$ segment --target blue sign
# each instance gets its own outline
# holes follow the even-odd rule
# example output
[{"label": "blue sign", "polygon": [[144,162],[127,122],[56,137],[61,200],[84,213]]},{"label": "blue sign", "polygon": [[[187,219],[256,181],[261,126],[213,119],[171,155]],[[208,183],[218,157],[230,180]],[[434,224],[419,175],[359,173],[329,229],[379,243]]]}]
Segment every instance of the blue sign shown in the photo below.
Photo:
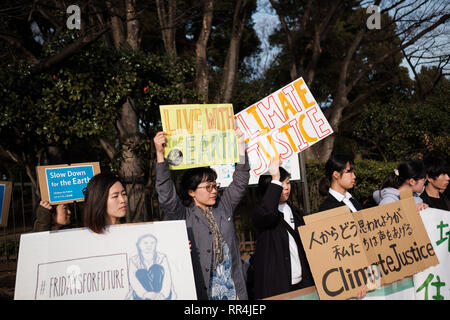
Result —
[{"label": "blue sign", "polygon": [[83,190],[87,185],[89,181],[94,175],[94,170],[92,165],[85,166],[75,166],[55,168],[46,168],[45,172],[50,203],[64,201],[71,201],[82,200],[84,199]]},{"label": "blue sign", "polygon": [[0,222],[2,221],[3,207],[4,197],[5,195],[6,185],[2,184],[0,184]]}]

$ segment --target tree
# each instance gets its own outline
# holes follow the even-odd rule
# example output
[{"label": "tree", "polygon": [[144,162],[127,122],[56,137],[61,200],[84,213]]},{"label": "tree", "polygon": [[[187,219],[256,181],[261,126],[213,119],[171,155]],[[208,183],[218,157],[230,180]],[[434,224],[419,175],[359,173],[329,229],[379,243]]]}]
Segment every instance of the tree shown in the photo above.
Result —
[{"label": "tree", "polygon": [[[302,75],[312,88],[312,92],[319,92],[318,98],[328,106],[324,111],[335,133],[339,133],[345,110],[356,108],[378,90],[392,83],[395,78],[395,73],[384,72],[385,77],[377,77],[380,68],[387,70],[401,61],[401,51],[413,46],[419,40],[450,20],[449,10],[450,6],[446,1],[432,1],[410,2],[402,0],[388,2],[381,8],[380,17],[382,26],[380,30],[369,30],[367,26],[366,1],[301,1],[294,7],[288,6],[289,2],[270,0],[280,19],[284,38],[276,37],[271,40],[277,40],[285,46],[291,66],[291,80]],[[309,159],[327,160],[333,149],[336,134],[323,140],[306,150],[306,154]],[[329,79],[338,79],[326,85],[327,79],[317,77],[324,74]],[[381,1],[375,1],[375,5],[381,5]],[[371,49],[375,50],[376,54],[371,54]],[[325,56],[330,60],[324,60]]]},{"label": "tree", "polygon": [[226,56],[218,91],[214,100],[219,103],[230,102],[232,98],[236,80],[237,80],[237,73],[239,61],[239,56],[241,41],[246,23],[250,14],[255,9],[250,0],[238,0],[235,6],[228,50]]},{"label": "tree", "polygon": [[[447,120],[450,109],[448,102],[450,98],[450,81],[442,77],[424,101],[421,96],[406,96],[394,95],[386,102],[380,102],[368,103],[362,108],[361,115],[354,125],[352,136],[358,143],[358,152],[362,153],[364,156],[385,161],[401,161],[413,157],[420,157],[430,152],[435,152],[445,157],[450,156],[450,126]],[[431,79],[435,78],[431,71],[424,68],[417,78],[423,78],[431,74]],[[439,73],[438,68],[433,68],[435,73]]]},{"label": "tree", "polygon": [[[131,0],[86,1],[81,6],[81,30],[66,29],[67,9],[63,1],[23,1],[21,7],[14,6],[12,1],[6,1],[0,8],[0,23],[5,31],[0,33],[0,47],[5,50],[2,70],[5,118],[0,129],[4,134],[1,145],[1,154],[24,166],[35,186],[34,165],[61,162],[61,155],[76,143],[90,143],[102,148],[101,158],[106,155],[110,166],[120,174],[126,185],[130,207],[127,217],[128,221],[143,220],[147,211],[145,205],[146,195],[152,194],[151,136],[159,126],[159,104],[207,102],[211,86],[217,92],[220,75],[226,78],[231,90],[226,91],[227,100],[231,99],[233,86],[237,77],[236,67],[255,50],[255,36],[248,18],[255,7],[255,0],[245,0],[236,10],[235,18],[229,15],[230,8],[234,11],[234,5],[224,1],[205,0],[200,4],[192,0],[174,1],[138,2]],[[225,63],[223,57],[209,52],[216,50],[223,56],[228,47],[230,52],[225,73],[220,71]],[[244,34],[248,40],[241,51],[241,38]],[[218,14],[214,20],[214,4],[218,4]],[[31,88],[30,92],[20,95],[24,88]],[[15,107],[21,105],[21,112],[15,112]],[[33,111],[39,113],[39,117],[32,117]],[[60,123],[68,124],[62,130]],[[213,45],[209,35],[214,35]],[[201,101],[195,91],[203,96]]]},{"label": "tree", "polygon": [[[5,104],[3,105],[5,118],[2,124],[2,131],[8,139],[2,140],[2,153],[25,167],[32,181],[36,186],[34,166],[42,163],[43,155],[55,149],[54,155],[62,155],[63,147],[80,141],[76,139],[96,138],[126,184],[130,207],[127,217],[129,221],[142,220],[146,212],[145,203],[145,184],[149,175],[145,170],[149,155],[140,158],[136,152],[150,138],[143,139],[142,129],[141,108],[152,106],[151,114],[158,115],[157,103],[161,103],[160,96],[167,98],[163,103],[175,103],[183,95],[180,91],[180,82],[189,77],[192,69],[181,61],[169,66],[167,59],[161,59],[149,54],[144,54],[139,50],[140,36],[134,1],[126,1],[123,6],[108,0],[105,7],[99,9],[92,1],[84,7],[86,15],[80,31],[71,31],[60,28],[46,27],[50,20],[55,20],[53,26],[61,25],[63,19],[51,19],[60,17],[52,11],[65,12],[65,8],[33,6],[30,13],[33,23],[39,22],[37,36],[41,43],[40,50],[31,51],[28,47],[35,45],[36,40],[29,36],[30,30],[10,37],[17,39],[24,39],[14,52],[20,51],[27,61],[20,60],[12,64],[8,61],[2,69],[2,84]],[[98,41],[102,35],[111,36],[111,41]],[[18,19],[27,26],[25,15],[18,15]],[[172,90],[172,94],[164,94],[165,87]],[[153,129],[157,123],[153,115]],[[51,162],[60,160],[47,157]],[[136,102],[136,97],[143,101]],[[25,88],[31,89],[28,93]]]}]

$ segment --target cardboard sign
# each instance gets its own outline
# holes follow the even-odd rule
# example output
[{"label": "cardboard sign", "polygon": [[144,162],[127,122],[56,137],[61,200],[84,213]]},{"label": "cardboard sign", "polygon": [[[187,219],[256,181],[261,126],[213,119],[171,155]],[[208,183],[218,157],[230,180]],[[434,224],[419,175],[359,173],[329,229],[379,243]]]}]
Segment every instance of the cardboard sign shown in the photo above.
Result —
[{"label": "cardboard sign", "polygon": [[9,213],[10,204],[12,192],[12,182],[8,181],[0,181],[0,226],[2,227],[6,227],[7,225]]},{"label": "cardboard sign", "polygon": [[302,151],[333,133],[332,129],[303,79],[299,78],[244,110],[236,115],[236,125],[240,127],[246,138],[247,148],[251,168],[255,175],[260,175],[267,171],[270,159],[279,156],[283,161]]},{"label": "cardboard sign", "polygon": [[310,219],[305,219],[306,226],[298,227],[319,295],[321,299],[344,299],[355,297],[364,288],[371,290],[404,278],[439,263],[421,219],[417,211],[412,197],[400,201],[351,213],[341,208],[326,211],[312,215]]},{"label": "cardboard sign", "polygon": [[[211,166],[216,172],[218,177],[217,177],[216,181],[221,184],[221,187],[228,187],[232,180],[232,176],[234,172],[235,164],[228,164],[226,165]],[[281,166],[289,172],[291,176],[290,181],[301,180],[300,172],[299,161],[298,157],[294,156],[282,162]],[[249,185],[254,185],[258,184],[259,178],[261,176],[257,176],[251,169],[250,174]],[[268,175],[268,172],[264,173]]]},{"label": "cardboard sign", "polygon": [[423,223],[427,231],[435,252],[439,260],[439,265],[433,266],[413,276],[417,300],[450,300],[450,216],[450,212],[433,208],[428,208],[420,212]]},{"label": "cardboard sign", "polygon": [[89,181],[92,177],[100,172],[100,167],[99,162],[94,162],[90,163],[80,163],[69,165],[65,164],[61,165],[43,166],[36,166],[42,200],[46,200],[53,204],[84,201],[84,197],[83,190],[87,185]]},{"label": "cardboard sign", "polygon": [[163,129],[168,134],[167,138],[168,140],[165,150],[165,156],[168,160],[170,169],[175,170],[214,165],[235,163],[239,161],[236,136],[234,132],[235,127],[234,120],[234,112],[231,104],[198,104],[196,105],[161,105],[160,110]]},{"label": "cardboard sign", "polygon": [[110,226],[104,234],[97,234],[87,229],[73,229],[57,231],[22,234],[20,242],[14,299],[43,300],[66,300],[129,299],[133,300],[144,299],[163,299],[167,300],[184,299],[197,299],[185,221],[166,221],[151,223],[129,224]]}]

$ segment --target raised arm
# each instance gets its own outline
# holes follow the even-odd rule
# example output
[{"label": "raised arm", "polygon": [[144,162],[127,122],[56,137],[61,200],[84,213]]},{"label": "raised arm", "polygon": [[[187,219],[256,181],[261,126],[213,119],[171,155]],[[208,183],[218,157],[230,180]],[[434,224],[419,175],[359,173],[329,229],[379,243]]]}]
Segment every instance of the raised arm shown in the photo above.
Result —
[{"label": "raised arm", "polygon": [[237,137],[238,143],[239,156],[240,160],[235,166],[235,170],[233,174],[233,178],[231,183],[226,189],[223,193],[221,199],[222,204],[232,211],[233,211],[245,195],[246,188],[247,188],[250,176],[250,168],[247,154],[245,148],[244,135],[240,129],[236,128],[235,132]]},{"label": "raised arm", "polygon": [[264,229],[272,227],[277,224],[281,217],[278,211],[278,206],[283,188],[281,182],[279,182],[280,177],[280,173],[279,168],[281,164],[280,160],[274,159],[270,161],[269,168],[269,172],[272,178],[272,182],[270,182],[266,190],[264,195],[260,195],[262,196],[261,200],[256,208],[253,215],[253,219],[255,226],[260,229]]},{"label": "raised arm", "polygon": [[51,230],[52,219],[52,215],[51,211],[52,207],[49,203],[48,201],[41,200],[38,208],[36,214],[36,219],[34,223],[33,230],[33,232],[38,232],[47,231]]},{"label": "raised arm", "polygon": [[170,220],[185,219],[185,212],[183,204],[177,195],[175,185],[171,178],[168,163],[164,158],[164,150],[167,142],[166,133],[161,131],[157,133],[154,139],[156,154],[156,164],[155,168],[156,176],[155,188],[158,195],[158,200],[160,205],[163,210],[165,220]]}]

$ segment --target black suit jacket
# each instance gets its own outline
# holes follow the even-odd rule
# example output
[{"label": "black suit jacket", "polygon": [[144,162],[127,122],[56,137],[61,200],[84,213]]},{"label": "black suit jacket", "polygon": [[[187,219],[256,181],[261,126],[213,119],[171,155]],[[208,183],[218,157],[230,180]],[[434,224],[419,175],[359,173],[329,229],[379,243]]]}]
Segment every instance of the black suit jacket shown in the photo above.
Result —
[{"label": "black suit jacket", "polygon": [[446,197],[445,193],[441,194],[440,193],[440,198],[436,198],[430,197],[427,193],[425,189],[424,192],[419,196],[422,198],[423,202],[429,205],[429,207],[444,210],[450,211],[450,199]]},{"label": "black suit jacket", "polygon": [[[342,201],[338,201],[334,196],[329,193],[328,192],[328,196],[320,206],[319,208],[319,212],[322,211],[333,209],[341,206],[345,206],[345,203]],[[353,197],[351,197],[350,200],[354,206],[357,211],[361,210],[363,209],[360,203]]]},{"label": "black suit jacket", "polygon": [[[282,222],[284,218],[282,213],[278,210],[279,199],[282,191],[282,187],[276,184],[270,183],[267,190],[256,209],[252,217],[256,236],[256,248],[253,260],[254,276],[253,280],[254,286],[254,295],[256,299],[260,299],[288,292],[290,291],[291,281],[291,268],[288,231]],[[302,288],[314,285],[314,282],[302,243],[298,234],[298,226],[304,225],[303,212],[293,205],[289,204],[293,214],[294,220],[297,247],[298,247],[302,271],[302,280],[300,284]]]}]

